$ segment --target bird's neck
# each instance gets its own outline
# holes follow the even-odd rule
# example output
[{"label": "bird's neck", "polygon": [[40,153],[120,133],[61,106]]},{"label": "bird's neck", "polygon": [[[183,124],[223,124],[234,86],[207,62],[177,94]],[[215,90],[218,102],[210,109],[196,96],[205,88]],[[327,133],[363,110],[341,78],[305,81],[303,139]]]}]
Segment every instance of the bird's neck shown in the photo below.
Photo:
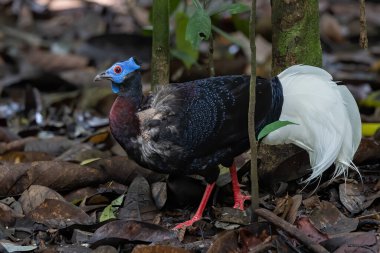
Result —
[{"label": "bird's neck", "polygon": [[138,118],[136,114],[141,106],[142,96],[141,77],[139,73],[135,74],[124,81],[124,83],[120,86],[120,90],[118,96],[113,104],[109,115],[109,119],[111,131],[116,140],[123,146],[130,142],[130,138],[136,137],[140,132],[140,123]]},{"label": "bird's neck", "polygon": [[259,96],[257,96],[255,118],[255,133],[257,137],[261,130],[267,125],[278,120],[279,120],[282,111],[283,101],[284,100],[283,93],[282,85],[277,76],[268,81],[262,81],[262,85],[258,85],[256,88],[256,95],[259,94]]},{"label": "bird's neck", "polygon": [[269,124],[275,121],[279,120],[282,111],[283,101],[284,101],[282,84],[281,83],[278,77],[277,76],[271,79],[272,93],[272,108],[271,106],[272,113],[269,114],[266,120],[268,125]]},{"label": "bird's neck", "polygon": [[126,97],[133,102],[136,106],[136,107],[140,107],[140,106],[142,99],[142,91],[141,76],[140,72],[136,71],[131,76],[127,77],[121,85],[119,85],[119,90],[118,95],[122,97]]}]

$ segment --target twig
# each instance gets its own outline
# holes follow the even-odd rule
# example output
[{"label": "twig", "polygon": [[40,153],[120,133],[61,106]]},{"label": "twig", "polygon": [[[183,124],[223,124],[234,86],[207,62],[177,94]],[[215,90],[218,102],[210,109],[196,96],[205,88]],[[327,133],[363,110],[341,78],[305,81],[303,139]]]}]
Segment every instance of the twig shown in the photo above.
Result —
[{"label": "twig", "polygon": [[303,233],[294,226],[282,219],[277,216],[273,213],[265,209],[260,208],[255,210],[255,213],[260,216],[264,218],[268,221],[272,223],[280,228],[303,243],[305,246],[313,252],[318,253],[328,253],[328,251],[323,247],[319,244],[313,241]]},{"label": "twig", "polygon": [[376,213],[369,214],[367,215],[363,215],[355,218],[359,219],[362,219],[371,217],[376,215],[380,215],[380,212],[376,212]]},{"label": "twig", "polygon": [[212,33],[212,31],[209,38],[209,52],[208,56],[209,60],[209,75],[212,77],[216,76],[215,75],[214,57],[213,55],[214,51],[213,37]]},{"label": "twig", "polygon": [[[252,211],[259,208],[259,189],[258,180],[257,157],[257,144],[255,132],[255,115],[256,93],[256,47],[255,43],[256,13],[256,0],[252,0],[250,22],[250,38],[251,60],[251,68],[250,89],[249,104],[248,121],[249,139],[251,150],[251,171],[250,169],[251,177],[251,197],[252,195],[251,207]],[[252,214],[252,221],[257,221],[257,216],[253,211]]]},{"label": "twig", "polygon": [[272,248],[274,248],[274,246],[272,242],[265,242],[267,243],[262,243],[253,248],[248,251],[250,253],[258,253],[263,252]]},{"label": "twig", "polygon": [[360,0],[360,46],[365,49],[369,48],[368,47],[367,27],[366,21],[365,6],[365,0]]}]

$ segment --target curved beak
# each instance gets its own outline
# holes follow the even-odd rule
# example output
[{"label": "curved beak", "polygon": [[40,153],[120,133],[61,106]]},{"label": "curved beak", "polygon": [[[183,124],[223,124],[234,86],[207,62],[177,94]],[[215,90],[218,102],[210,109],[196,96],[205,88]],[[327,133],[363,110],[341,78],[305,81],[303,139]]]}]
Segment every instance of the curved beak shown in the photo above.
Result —
[{"label": "curved beak", "polygon": [[93,80],[94,82],[106,79],[107,80],[111,80],[112,78],[112,77],[108,75],[104,72],[101,73],[95,76],[94,80]]}]

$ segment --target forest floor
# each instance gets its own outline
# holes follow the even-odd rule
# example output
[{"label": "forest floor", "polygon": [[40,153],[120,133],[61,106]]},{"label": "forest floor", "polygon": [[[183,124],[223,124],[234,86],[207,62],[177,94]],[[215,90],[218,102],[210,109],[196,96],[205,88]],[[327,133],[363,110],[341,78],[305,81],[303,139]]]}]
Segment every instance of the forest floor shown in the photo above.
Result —
[{"label": "forest floor", "polygon": [[[259,145],[260,196],[251,196],[260,199],[259,222],[250,223],[250,207],[245,212],[232,209],[233,199],[228,170],[222,167],[216,189],[202,219],[186,230],[176,231],[170,230],[178,223],[189,219],[200,201],[205,185],[200,177],[174,177],[155,173],[139,166],[127,158],[126,153],[113,139],[108,126],[108,113],[115,97],[107,82],[93,84],[92,80],[99,71],[108,68],[113,62],[134,56],[142,62],[144,90],[149,90],[150,75],[151,41],[148,35],[151,1],[147,0],[74,0],[70,1],[62,0],[0,0],[0,252],[173,252],[320,252],[311,247],[319,244],[329,252],[380,252],[380,131],[375,130],[380,127],[380,4],[367,0],[367,13],[369,50],[359,48],[359,3],[353,0],[320,0],[320,23],[324,68],[349,87],[359,105],[363,123],[363,139],[354,161],[361,173],[361,178],[355,172],[349,173],[347,181],[341,178],[329,182],[329,170],[321,181],[307,186],[298,183],[309,173],[309,162],[307,153],[295,147],[273,147]],[[249,14],[240,14],[238,21],[229,15],[222,15],[213,22],[240,43],[239,47],[224,37],[215,34],[215,66],[217,75],[249,74],[249,40],[237,26],[248,22]],[[271,65],[270,20],[270,1],[260,0],[258,4],[257,51],[257,74],[269,78]],[[175,57],[171,63],[171,81],[178,82],[208,77],[207,64],[208,45],[202,42],[198,64],[188,69]],[[247,194],[250,190],[248,154],[244,154],[236,159],[242,188]]]}]

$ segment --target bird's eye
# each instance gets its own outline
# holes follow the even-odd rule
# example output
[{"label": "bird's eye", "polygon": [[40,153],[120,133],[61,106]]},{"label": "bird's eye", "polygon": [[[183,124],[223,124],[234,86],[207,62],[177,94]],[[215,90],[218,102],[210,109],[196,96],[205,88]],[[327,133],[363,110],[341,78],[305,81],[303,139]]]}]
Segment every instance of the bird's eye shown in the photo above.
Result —
[{"label": "bird's eye", "polygon": [[122,68],[120,66],[116,66],[114,67],[114,71],[116,74],[120,74],[122,72]]}]

